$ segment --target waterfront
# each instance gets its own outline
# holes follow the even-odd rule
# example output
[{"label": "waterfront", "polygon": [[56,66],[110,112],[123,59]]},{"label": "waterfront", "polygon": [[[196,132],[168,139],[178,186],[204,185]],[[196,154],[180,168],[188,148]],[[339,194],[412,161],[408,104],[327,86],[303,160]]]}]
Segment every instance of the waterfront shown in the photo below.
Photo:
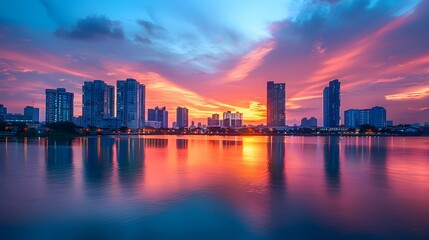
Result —
[{"label": "waterfront", "polygon": [[0,143],[0,238],[5,239],[53,239],[102,238],[107,239],[130,238],[170,239],[174,238],[223,239],[346,238],[382,238],[396,239],[429,237],[429,138],[407,137],[328,137],[256,136],[252,137],[192,136],[96,136],[71,139],[3,139]]}]

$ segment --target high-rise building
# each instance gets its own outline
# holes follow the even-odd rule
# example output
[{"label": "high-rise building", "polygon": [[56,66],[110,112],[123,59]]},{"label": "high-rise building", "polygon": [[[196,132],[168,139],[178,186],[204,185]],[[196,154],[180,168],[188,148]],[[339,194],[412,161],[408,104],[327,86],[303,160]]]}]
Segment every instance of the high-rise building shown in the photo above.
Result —
[{"label": "high-rise building", "polygon": [[219,114],[212,114],[212,117],[208,117],[207,122],[207,126],[210,127],[220,127],[220,123]]},{"label": "high-rise building", "polygon": [[31,106],[26,106],[24,109],[24,115],[27,116],[31,117],[32,121],[35,122],[39,122],[39,108],[35,108]]},{"label": "high-rise building", "polygon": [[153,109],[148,109],[148,121],[157,121],[161,123],[160,126],[162,128],[168,128],[168,111],[167,111],[165,106],[161,108],[158,107],[158,106]]},{"label": "high-rise building", "polygon": [[309,119],[305,117],[301,119],[301,126],[304,127],[317,127],[317,118],[313,117],[309,118]]},{"label": "high-rise building", "polygon": [[0,117],[2,115],[6,115],[7,113],[7,108],[2,104],[0,104]]},{"label": "high-rise building", "polygon": [[370,125],[379,128],[386,127],[386,110],[382,107],[377,106],[370,109],[349,109],[344,112],[345,124],[346,127],[353,128],[359,127],[363,125]]},{"label": "high-rise building", "polygon": [[378,106],[376,106],[371,109],[371,113],[370,124],[371,125],[377,128],[381,128],[386,127],[386,109],[382,107]]},{"label": "high-rise building", "polygon": [[234,113],[230,112],[232,111],[228,111],[223,113],[223,127],[242,127],[243,115],[243,114],[238,112]]},{"label": "high-rise building", "polygon": [[177,107],[176,116],[176,124],[177,128],[187,128],[189,126],[188,123],[188,109],[185,107]]},{"label": "high-rise building", "polygon": [[95,80],[92,82],[84,82],[82,89],[82,100],[83,126],[95,126],[100,127],[104,125],[104,119],[114,117],[114,87],[108,85],[103,81],[99,80]]},{"label": "high-rise building", "polygon": [[274,83],[274,81],[268,81],[267,84],[267,126],[275,127],[276,126],[285,126],[286,116],[285,111],[286,113],[286,88],[285,83]]},{"label": "high-rise building", "polygon": [[145,85],[141,84],[134,79],[126,79],[125,81],[117,80],[117,117],[123,127],[124,126],[133,129],[143,128],[145,125]]},{"label": "high-rise building", "polygon": [[73,117],[74,97],[74,93],[66,92],[66,88],[59,88],[55,89],[45,89],[46,99],[46,119],[45,117],[47,123],[60,122],[66,121],[67,122],[71,122]]},{"label": "high-rise building", "polygon": [[338,79],[336,79],[329,82],[329,86],[324,88],[323,93],[323,109],[324,127],[339,127],[340,125],[340,83]]}]

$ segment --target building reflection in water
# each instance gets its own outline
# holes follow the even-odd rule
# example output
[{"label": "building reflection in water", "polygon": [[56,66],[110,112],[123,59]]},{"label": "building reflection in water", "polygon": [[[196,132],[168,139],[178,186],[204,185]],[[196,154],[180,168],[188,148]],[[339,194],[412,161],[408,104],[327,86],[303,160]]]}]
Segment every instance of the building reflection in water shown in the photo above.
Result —
[{"label": "building reflection in water", "polygon": [[144,146],[148,147],[149,148],[167,148],[168,146],[168,139],[158,138],[145,138],[144,141]]},{"label": "building reflection in water", "polygon": [[339,148],[340,136],[331,136],[325,137],[324,150],[324,160],[325,178],[327,185],[329,191],[336,192],[340,190],[340,146]]},{"label": "building reflection in water", "polygon": [[104,192],[103,186],[107,186],[111,180],[113,168],[113,151],[114,139],[105,137],[89,137],[83,139],[83,169],[85,184],[87,188],[89,194],[96,194]]},{"label": "building reflection in water", "polygon": [[356,162],[361,161],[365,161],[369,160],[371,164],[371,170],[373,183],[378,185],[380,187],[387,187],[387,172],[386,174],[388,151],[388,147],[390,138],[382,137],[366,137],[364,138],[346,138],[345,151],[345,156],[348,161],[352,161]]},{"label": "building reflection in water", "polygon": [[222,147],[232,147],[243,146],[243,141],[239,140],[222,140]]},{"label": "building reflection in water", "polygon": [[144,148],[145,148],[147,139],[141,138],[123,138],[121,139],[117,139],[117,146],[118,151],[117,156],[119,179],[120,183],[123,184],[123,188],[134,188],[134,184],[138,183],[142,176],[143,172],[145,155]]},{"label": "building reflection in water", "polygon": [[371,161],[373,180],[374,184],[378,185],[378,187],[383,187],[383,188],[387,187],[388,180],[386,171],[387,165],[387,157],[388,153],[387,148],[388,145],[387,140],[389,138],[382,137],[380,138],[371,138],[372,142],[373,141],[370,147],[370,163]]},{"label": "building reflection in water", "polygon": [[267,143],[268,173],[268,183],[271,189],[276,190],[284,189],[285,185],[285,141],[284,136],[273,136],[269,138]]},{"label": "building reflection in water", "polygon": [[46,175],[48,184],[52,184],[58,186],[64,184],[69,184],[73,181],[72,177],[73,169],[73,156],[72,147],[73,141],[77,141],[80,139],[49,139],[45,138],[45,158],[47,174]]},{"label": "building reflection in water", "polygon": [[188,147],[188,139],[176,139],[176,148],[179,149],[187,149]]}]

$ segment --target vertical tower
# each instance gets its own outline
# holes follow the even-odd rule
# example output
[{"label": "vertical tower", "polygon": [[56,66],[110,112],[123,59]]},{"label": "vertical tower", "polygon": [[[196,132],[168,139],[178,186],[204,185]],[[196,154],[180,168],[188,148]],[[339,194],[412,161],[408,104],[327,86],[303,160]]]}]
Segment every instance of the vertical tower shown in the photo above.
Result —
[{"label": "vertical tower", "polygon": [[73,106],[74,94],[67,92],[65,88],[60,88],[56,89],[45,89],[46,101],[46,119],[45,117],[47,123],[67,121],[67,122],[71,122],[73,117]]},{"label": "vertical tower", "polygon": [[285,126],[286,114],[285,116],[286,106],[286,92],[285,83],[275,83],[272,81],[268,81],[267,84],[267,126]]},{"label": "vertical tower", "polygon": [[120,122],[122,126],[126,126],[133,129],[143,128],[145,123],[145,85],[141,84],[134,79],[126,79],[125,81],[117,80],[117,117]]},{"label": "vertical tower", "polygon": [[324,123],[324,127],[336,127],[340,126],[340,83],[338,79],[336,79],[329,82],[329,86],[324,88],[323,93],[323,111]]},{"label": "vertical tower", "polygon": [[112,107],[114,103],[114,99],[112,93],[112,88],[114,92],[114,87],[108,85],[103,81],[99,80],[95,80],[92,82],[84,82],[82,89],[82,102],[83,124],[85,126],[102,126],[103,120],[106,118],[113,117],[113,112]]},{"label": "vertical tower", "polygon": [[176,123],[178,128],[187,128],[189,126],[188,123],[188,109],[185,107],[177,107],[176,116]]}]

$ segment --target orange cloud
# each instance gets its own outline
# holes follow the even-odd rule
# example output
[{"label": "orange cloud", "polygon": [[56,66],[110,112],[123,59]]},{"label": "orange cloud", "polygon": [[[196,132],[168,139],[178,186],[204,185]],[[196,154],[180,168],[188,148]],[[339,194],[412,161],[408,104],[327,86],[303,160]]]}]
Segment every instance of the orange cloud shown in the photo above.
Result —
[{"label": "orange cloud", "polygon": [[427,87],[413,88],[409,89],[400,93],[393,94],[389,95],[386,95],[385,98],[387,100],[394,100],[392,101],[399,100],[413,100],[420,99],[424,98],[429,97],[429,87],[425,86]]},{"label": "orange cloud", "polygon": [[[177,106],[185,106],[189,109],[190,119],[205,123],[207,117],[214,113],[221,113],[225,111],[238,111],[242,113],[246,123],[260,122],[266,119],[265,112],[266,106],[257,101],[249,101],[247,106],[240,106],[229,104],[205,97],[188,89],[182,87],[155,72],[148,72],[142,73],[129,68],[127,65],[126,67],[116,67],[116,77],[122,78],[131,77],[136,79],[146,85],[146,108],[151,108],[157,106],[166,106],[169,113],[169,118],[170,122],[175,121],[176,109]],[[110,69],[115,69],[113,62],[109,68]]]}]

